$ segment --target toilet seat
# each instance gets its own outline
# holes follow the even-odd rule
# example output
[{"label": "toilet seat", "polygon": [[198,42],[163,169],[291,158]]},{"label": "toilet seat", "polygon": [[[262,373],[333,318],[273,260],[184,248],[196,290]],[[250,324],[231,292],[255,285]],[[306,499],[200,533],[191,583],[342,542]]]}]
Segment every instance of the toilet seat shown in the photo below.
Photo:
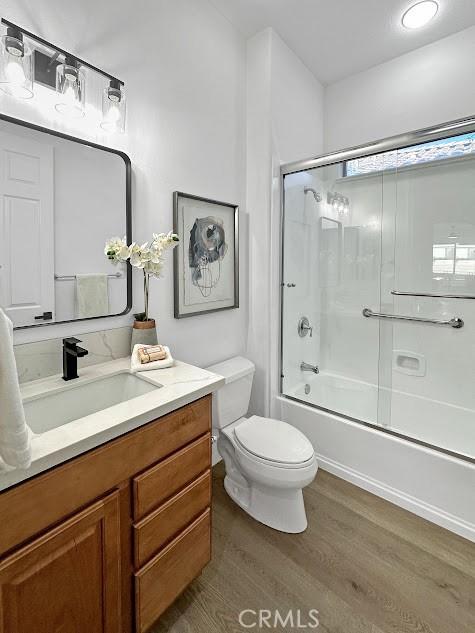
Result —
[{"label": "toilet seat", "polygon": [[290,424],[277,420],[257,416],[253,416],[236,425],[233,430],[234,439],[239,448],[252,457],[260,462],[283,468],[300,468],[308,466],[315,458],[313,446],[305,435]]}]

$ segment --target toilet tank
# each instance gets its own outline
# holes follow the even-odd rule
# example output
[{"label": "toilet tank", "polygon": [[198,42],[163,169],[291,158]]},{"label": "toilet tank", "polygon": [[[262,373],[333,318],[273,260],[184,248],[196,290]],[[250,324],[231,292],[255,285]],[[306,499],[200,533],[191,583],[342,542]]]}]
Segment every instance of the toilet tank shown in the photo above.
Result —
[{"label": "toilet tank", "polygon": [[213,396],[213,427],[222,428],[227,426],[245,415],[248,411],[255,368],[254,364],[250,361],[242,357],[235,357],[223,362],[208,367],[207,370],[213,373],[221,375],[225,378],[225,385],[220,388]]}]

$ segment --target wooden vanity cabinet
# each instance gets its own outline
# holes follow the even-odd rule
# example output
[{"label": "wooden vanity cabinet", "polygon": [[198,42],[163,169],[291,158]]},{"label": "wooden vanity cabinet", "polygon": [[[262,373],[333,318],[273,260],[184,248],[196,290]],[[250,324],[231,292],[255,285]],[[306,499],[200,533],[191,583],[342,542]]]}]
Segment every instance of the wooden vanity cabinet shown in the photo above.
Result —
[{"label": "wooden vanity cabinet", "polygon": [[20,633],[24,632],[44,633],[74,631],[114,633],[120,633],[121,623],[119,615],[121,602],[119,512],[118,493],[116,492],[90,506],[7,557],[0,564],[1,610],[2,616],[0,628],[1,633]]},{"label": "wooden vanity cabinet", "polygon": [[0,633],[145,633],[183,590],[201,571],[211,558],[211,449],[210,445],[211,397],[207,396],[86,453],[0,494]]}]

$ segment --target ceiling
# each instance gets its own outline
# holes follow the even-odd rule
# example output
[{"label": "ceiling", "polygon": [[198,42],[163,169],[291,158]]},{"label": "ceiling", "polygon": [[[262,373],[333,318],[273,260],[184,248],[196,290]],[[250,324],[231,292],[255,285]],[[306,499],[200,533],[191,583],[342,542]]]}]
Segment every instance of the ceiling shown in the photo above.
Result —
[{"label": "ceiling", "polygon": [[266,27],[272,27],[307,66],[321,82],[328,84],[381,63],[469,27],[475,24],[475,0],[439,0],[439,10],[436,18],[423,28],[411,31],[401,26],[402,13],[417,0],[211,0],[212,4],[248,38]]}]

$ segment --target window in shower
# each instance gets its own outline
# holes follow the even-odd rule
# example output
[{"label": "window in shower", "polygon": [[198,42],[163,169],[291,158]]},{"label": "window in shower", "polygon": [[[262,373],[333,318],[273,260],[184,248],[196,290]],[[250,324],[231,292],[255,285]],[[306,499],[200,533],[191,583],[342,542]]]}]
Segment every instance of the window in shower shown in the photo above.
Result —
[{"label": "window in shower", "polygon": [[[463,456],[475,457],[475,256],[475,134],[471,133],[372,156],[284,175],[282,334],[282,395],[387,430]],[[297,327],[306,316],[311,330]],[[302,361],[319,371],[302,370]]]},{"label": "window in shower", "polygon": [[384,170],[393,169],[451,158],[455,158],[475,153],[475,133],[460,135],[423,144],[402,148],[397,150],[351,160],[344,163],[344,172],[346,176],[356,176]]}]

